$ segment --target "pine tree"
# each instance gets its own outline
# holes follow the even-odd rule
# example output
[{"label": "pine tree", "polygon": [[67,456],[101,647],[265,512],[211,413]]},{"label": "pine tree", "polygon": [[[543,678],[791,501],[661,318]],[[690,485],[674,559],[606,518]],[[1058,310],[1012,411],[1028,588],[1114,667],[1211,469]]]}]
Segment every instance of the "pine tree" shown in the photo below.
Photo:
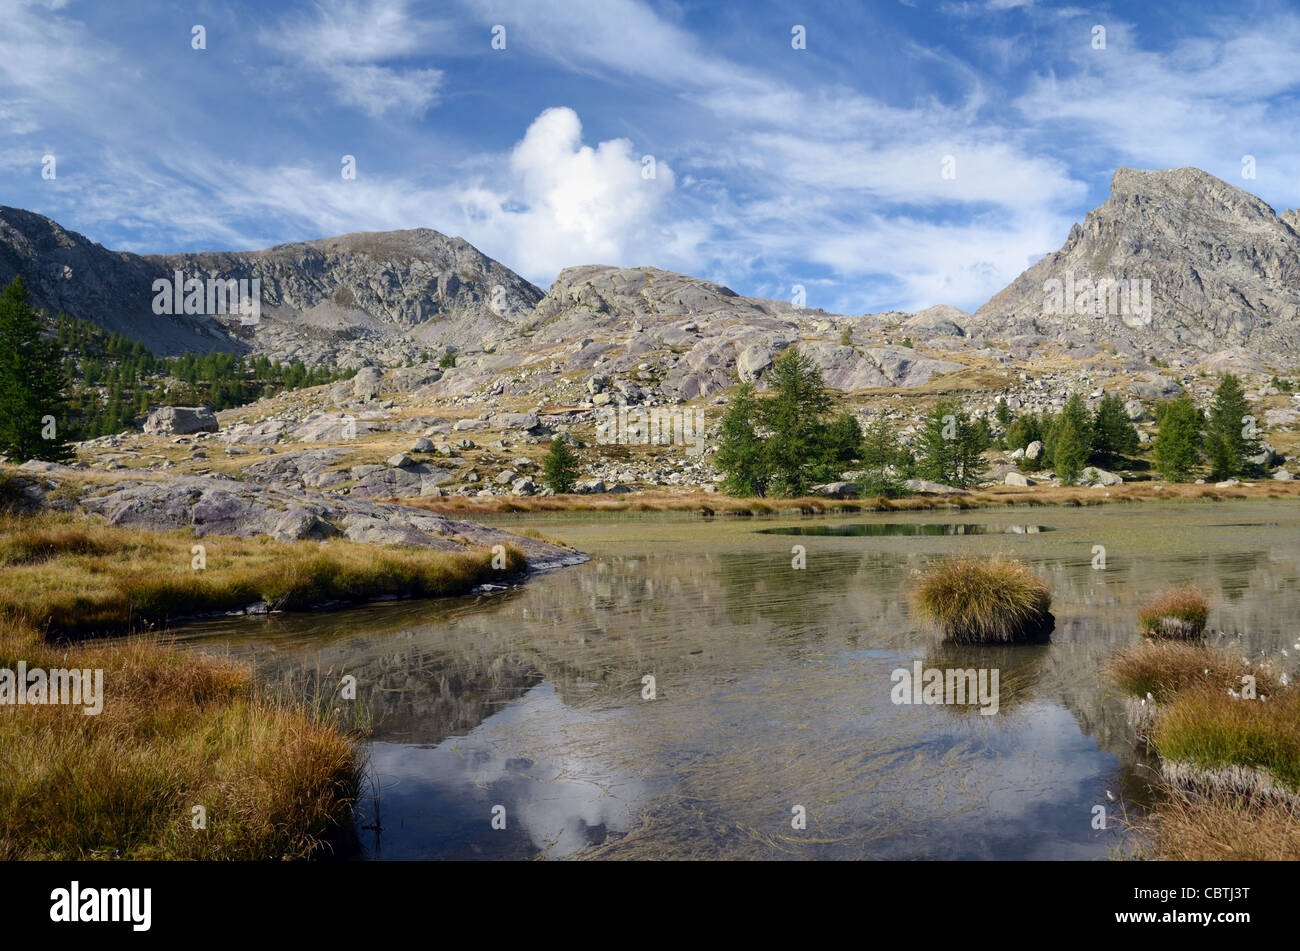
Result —
[{"label": "pine tree", "polygon": [[714,462],[723,474],[722,488],[728,494],[739,497],[762,496],[766,494],[770,478],[763,439],[757,433],[758,408],[753,385],[746,383],[741,385],[724,414],[720,423],[718,450]]},{"label": "pine tree", "polygon": [[1199,463],[1203,420],[1202,414],[1186,393],[1179,397],[1157,407],[1156,417],[1159,429],[1155,442],[1153,455],[1155,467],[1163,477],[1172,482],[1188,481],[1193,468]]},{"label": "pine tree", "polygon": [[28,304],[26,288],[21,279],[17,277],[0,293],[0,450],[16,460],[41,459],[51,461],[65,461],[74,454],[67,440],[69,415],[60,351],[56,340],[43,338],[41,320]]},{"label": "pine tree", "polygon": [[569,493],[574,491],[578,472],[578,460],[576,455],[570,448],[564,438],[558,436],[552,440],[549,451],[543,461],[543,471],[545,484],[555,493]]},{"label": "pine tree", "polygon": [[1064,485],[1072,485],[1076,483],[1088,458],[1088,451],[1084,435],[1080,433],[1074,415],[1064,415],[1055,434],[1055,444],[1053,452],[1053,462],[1056,473]]},{"label": "pine tree", "polygon": [[819,451],[823,444],[823,416],[830,407],[830,398],[820,373],[812,363],[792,346],[786,349],[773,363],[768,377],[773,393],[758,404],[758,421],[771,433],[765,443],[772,479],[772,486],[780,495],[799,496],[806,494],[812,483],[813,470],[821,460]]},{"label": "pine tree", "polygon": [[1214,395],[1206,423],[1205,436],[1205,447],[1212,469],[1211,478],[1223,479],[1245,473],[1249,465],[1247,458],[1261,452],[1259,441],[1254,435],[1254,416],[1237,377],[1231,374],[1224,375]]},{"label": "pine tree", "polygon": [[967,487],[978,482],[985,469],[982,453],[988,446],[988,430],[971,422],[968,412],[954,401],[941,400],[927,417],[919,437],[918,472],[925,479],[953,486]]},{"label": "pine tree", "polygon": [[1093,419],[1094,441],[1093,452],[1099,457],[1108,460],[1135,453],[1139,445],[1138,435],[1119,395],[1104,394]]}]

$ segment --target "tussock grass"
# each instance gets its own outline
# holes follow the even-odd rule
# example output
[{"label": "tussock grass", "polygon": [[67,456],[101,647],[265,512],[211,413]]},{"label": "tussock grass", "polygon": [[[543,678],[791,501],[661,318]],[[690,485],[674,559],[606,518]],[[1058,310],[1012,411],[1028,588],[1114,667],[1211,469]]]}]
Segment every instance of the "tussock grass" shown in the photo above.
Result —
[{"label": "tussock grass", "polygon": [[[1147,840],[1136,856],[1163,860],[1300,859],[1300,689],[1281,686],[1270,663],[1247,664],[1223,650],[1171,640],[1151,640],[1120,654],[1109,664],[1112,677],[1126,692],[1155,699],[1144,706],[1143,734],[1161,758],[1164,795],[1137,827]],[[1255,699],[1244,698],[1242,679],[1247,673],[1255,678]]]},{"label": "tussock grass", "polygon": [[1267,695],[1276,689],[1272,668],[1261,665],[1243,665],[1235,654],[1200,645],[1168,640],[1150,640],[1115,656],[1108,666],[1112,678],[1124,691],[1140,698],[1149,693],[1160,703],[1167,702],[1180,692],[1201,688],[1210,688],[1226,696],[1229,689],[1240,691],[1242,675],[1249,674],[1255,677],[1258,692]]},{"label": "tussock grass", "polygon": [[1270,694],[1256,687],[1258,693],[1268,700],[1232,698],[1225,689],[1193,688],[1177,693],[1158,720],[1152,739],[1163,760],[1168,762],[1191,763],[1204,770],[1221,771],[1236,767],[1247,767],[1265,771],[1295,792],[1300,792],[1300,691],[1286,689]]},{"label": "tussock grass", "polygon": [[1195,587],[1184,587],[1161,595],[1141,607],[1138,612],[1139,625],[1143,633],[1151,636],[1173,638],[1196,638],[1203,634],[1209,610],[1209,600]]},{"label": "tussock grass", "polygon": [[[267,538],[245,539],[211,536],[199,540],[184,532],[153,533],[55,514],[0,517],[0,564],[5,564],[5,583],[0,589],[0,610],[24,619],[53,638],[65,638],[131,632],[186,616],[241,608],[261,600],[280,610],[306,609],[325,602],[351,602],[384,596],[439,597],[465,593],[479,583],[500,579],[488,548],[447,551],[369,545],[337,539],[326,542],[278,542]],[[519,571],[525,563],[521,552],[507,545],[507,572]],[[205,548],[206,569],[192,568],[194,544]]]},{"label": "tussock grass", "polygon": [[1046,639],[1055,621],[1050,613],[1051,597],[1047,584],[1019,560],[1003,556],[991,558],[958,557],[937,562],[920,577],[912,591],[912,603],[918,615],[936,625],[947,640],[958,643],[1003,643]]},{"label": "tussock grass", "polygon": [[[224,660],[178,652],[151,638],[57,649],[45,642],[40,631],[11,617],[0,619],[0,666],[13,668],[20,658],[31,668],[77,667],[103,670],[103,712],[89,717],[79,705],[0,705],[0,749],[4,750],[5,768],[0,771],[0,859],[298,859],[321,853],[339,838],[357,795],[361,766],[356,738],[303,705],[264,696],[247,671]],[[207,829],[195,830],[192,824],[194,806],[205,807]]]}]

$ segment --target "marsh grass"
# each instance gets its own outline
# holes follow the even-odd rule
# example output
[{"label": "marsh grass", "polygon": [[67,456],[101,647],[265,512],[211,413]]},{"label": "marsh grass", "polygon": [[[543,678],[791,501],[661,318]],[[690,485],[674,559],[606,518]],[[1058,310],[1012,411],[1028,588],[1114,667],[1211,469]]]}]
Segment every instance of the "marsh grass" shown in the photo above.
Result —
[{"label": "marsh grass", "polygon": [[1229,689],[1240,691],[1242,675],[1249,674],[1256,678],[1257,691],[1267,696],[1276,689],[1272,667],[1267,666],[1242,664],[1238,656],[1225,650],[1173,640],[1151,640],[1116,655],[1109,663],[1109,675],[1123,691],[1137,697],[1145,697],[1149,692],[1158,703],[1165,703],[1183,691],[1210,687],[1226,696]]},{"label": "marsh grass", "polygon": [[1051,598],[1049,586],[1021,561],[1004,556],[990,558],[957,557],[935,563],[919,578],[912,591],[912,603],[918,615],[936,625],[947,640],[957,643],[1004,643],[1045,640],[1055,622],[1050,613]]},{"label": "marsh grass", "polygon": [[1130,824],[1141,834],[1146,844],[1139,847],[1133,857],[1169,861],[1271,861],[1296,860],[1300,855],[1300,806],[1282,801],[1251,799],[1226,791],[1197,793],[1173,788],[1144,820]]},{"label": "marsh grass", "polygon": [[[182,617],[240,608],[264,600],[272,609],[299,610],[330,602],[354,602],[384,596],[435,597],[463,594],[484,581],[499,580],[503,572],[493,568],[490,549],[444,551],[369,545],[343,540],[291,542],[211,536],[199,540],[184,532],[154,533],[59,515],[0,517],[0,565],[4,565],[5,584],[0,589],[0,610],[25,620],[55,639],[137,631]],[[524,558],[516,548],[506,546],[507,575],[524,568]],[[197,571],[192,565],[192,546],[202,544],[207,567]]]},{"label": "marsh grass", "polygon": [[1185,587],[1163,594],[1139,608],[1138,615],[1139,624],[1143,633],[1153,637],[1176,638],[1197,638],[1203,634],[1209,610],[1209,600],[1195,587]]},{"label": "marsh grass", "polygon": [[[1116,656],[1108,667],[1115,682],[1128,693],[1154,699],[1143,706],[1148,718],[1142,732],[1160,757],[1164,793],[1137,827],[1146,841],[1135,857],[1166,860],[1293,859],[1300,857],[1300,689],[1281,686],[1270,663],[1247,664],[1225,650],[1168,640],[1151,640]],[[1255,677],[1255,700],[1243,696],[1243,676]]]},{"label": "marsh grass", "polygon": [[[12,668],[19,658],[30,667],[103,668],[103,712],[87,717],[80,706],[0,705],[0,749],[4,749],[5,769],[0,770],[0,859],[301,859],[327,851],[346,825],[357,791],[362,766],[355,736],[301,704],[268,697],[256,686],[248,671],[225,660],[178,652],[155,639],[137,638],[118,643],[54,648],[34,628],[10,617],[0,620],[0,665]],[[193,829],[194,806],[205,808],[207,829]]]},{"label": "marsh grass", "polygon": [[1160,757],[1167,762],[1193,764],[1202,770],[1220,772],[1240,768],[1263,770],[1296,793],[1300,793],[1300,691],[1285,689],[1272,693],[1256,688],[1259,696],[1266,696],[1268,700],[1232,698],[1226,691],[1208,687],[1187,689],[1175,695],[1157,722],[1152,738]]}]

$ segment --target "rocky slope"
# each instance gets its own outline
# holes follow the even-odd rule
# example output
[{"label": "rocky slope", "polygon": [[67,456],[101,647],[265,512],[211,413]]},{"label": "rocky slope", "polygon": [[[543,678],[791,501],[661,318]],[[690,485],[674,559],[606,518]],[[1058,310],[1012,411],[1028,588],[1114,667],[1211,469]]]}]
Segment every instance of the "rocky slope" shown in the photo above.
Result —
[{"label": "rocky slope", "polygon": [[[400,362],[450,346],[479,348],[483,340],[510,334],[542,297],[542,291],[465,242],[428,229],[356,234],[278,246],[261,251],[142,256],[108,250],[42,216],[0,206],[0,283],[22,275],[35,305],[52,313],[62,310],[148,344],[158,355],[217,351],[261,353],[285,361],[297,359],[309,364],[333,363],[345,367]],[[236,281],[260,281],[260,311],[255,322],[240,314],[154,314],[155,280],[172,280],[179,270],[185,279]]]},{"label": "rocky slope", "polygon": [[[1258,198],[1193,167],[1150,172],[1121,167],[1114,175],[1109,199],[1073,227],[1062,249],[1042,258],[976,312],[972,324],[989,334],[1071,331],[1089,340],[1129,340],[1158,354],[1194,350],[1209,353],[1240,346],[1293,363],[1300,355],[1300,219],[1294,210],[1280,216]],[[1136,307],[1109,298],[1099,303],[1084,282],[1117,281],[1140,297]]]},{"label": "rocky slope", "polygon": [[0,205],[0,284],[7,284],[18,274],[24,279],[33,305],[52,314],[62,311],[94,322],[103,328],[145,342],[158,354],[217,351],[240,352],[248,349],[215,320],[202,315],[156,316],[152,313],[152,282],[163,275],[157,265],[135,254],[110,251],[38,214]]}]

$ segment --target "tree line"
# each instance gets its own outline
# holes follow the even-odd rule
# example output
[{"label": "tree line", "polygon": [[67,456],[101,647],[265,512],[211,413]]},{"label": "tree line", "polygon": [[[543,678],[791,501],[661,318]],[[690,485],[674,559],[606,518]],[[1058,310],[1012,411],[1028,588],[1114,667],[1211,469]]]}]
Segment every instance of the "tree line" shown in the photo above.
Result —
[{"label": "tree line", "polygon": [[0,451],[15,459],[65,460],[71,456],[71,442],[129,430],[151,405],[206,405],[217,412],[286,390],[336,381],[346,375],[331,367],[305,368],[298,360],[289,363],[226,353],[188,354],[178,357],[157,357],[142,343],[102,329],[90,322],[61,313],[54,318],[52,327],[30,306],[24,281],[17,277],[0,292]]},{"label": "tree line", "polygon": [[[769,392],[761,396],[750,382],[740,385],[722,418],[715,462],[722,476],[722,490],[734,496],[804,496],[814,484],[838,481],[845,470],[854,467],[860,494],[895,496],[906,494],[905,481],[916,478],[963,488],[978,484],[987,474],[986,450],[996,447],[1025,456],[1018,465],[1027,472],[1052,469],[1064,485],[1078,484],[1087,467],[1117,466],[1139,453],[1142,442],[1120,396],[1105,393],[1093,411],[1081,393],[1072,393],[1059,411],[1016,414],[1000,399],[993,413],[1000,435],[985,416],[973,414],[956,399],[940,399],[927,413],[909,448],[904,446],[894,423],[881,412],[864,429],[850,412],[833,412],[832,399],[818,369],[792,346],[775,360],[769,373]],[[1251,474],[1260,468],[1250,459],[1262,452],[1251,409],[1237,376],[1223,375],[1207,413],[1198,409],[1187,393],[1156,406],[1157,433],[1152,446],[1153,467],[1168,481],[1189,481],[1204,464],[1212,479]]]}]

